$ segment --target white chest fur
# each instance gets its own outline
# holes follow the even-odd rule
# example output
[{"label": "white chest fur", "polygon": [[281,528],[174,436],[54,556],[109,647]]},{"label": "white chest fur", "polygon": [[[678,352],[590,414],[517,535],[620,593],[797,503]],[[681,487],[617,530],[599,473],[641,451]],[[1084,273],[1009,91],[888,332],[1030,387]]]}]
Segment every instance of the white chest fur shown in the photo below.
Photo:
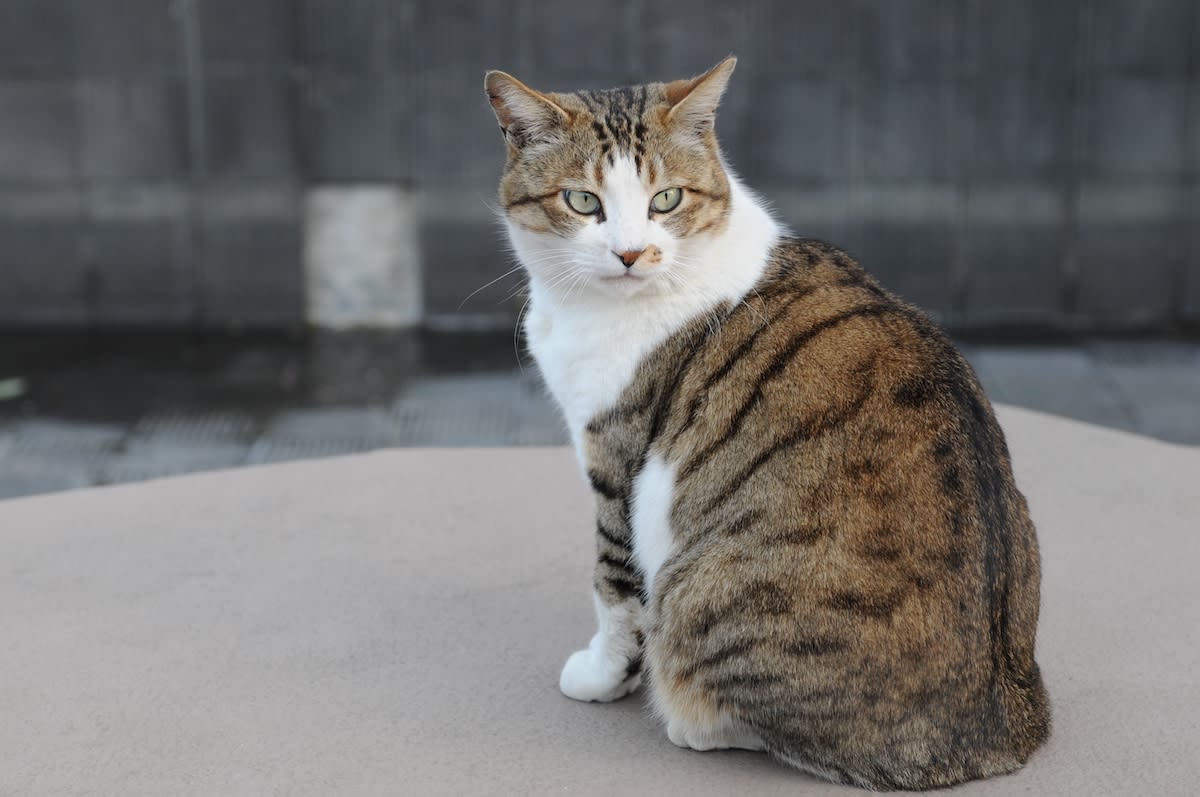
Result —
[{"label": "white chest fur", "polygon": [[655,575],[670,555],[673,539],[670,520],[675,480],[674,468],[666,462],[660,454],[651,454],[635,480],[633,492],[632,523],[634,559],[644,578],[647,591],[652,593]]},{"label": "white chest fur", "polygon": [[630,314],[628,307],[606,306],[575,307],[572,312],[556,312],[551,301],[539,302],[535,294],[526,327],[531,348],[551,392],[563,411],[572,440],[582,461],[582,432],[587,423],[601,411],[616,404],[622,392],[630,385],[640,361],[691,316],[681,317],[681,312],[656,314],[646,312]]}]

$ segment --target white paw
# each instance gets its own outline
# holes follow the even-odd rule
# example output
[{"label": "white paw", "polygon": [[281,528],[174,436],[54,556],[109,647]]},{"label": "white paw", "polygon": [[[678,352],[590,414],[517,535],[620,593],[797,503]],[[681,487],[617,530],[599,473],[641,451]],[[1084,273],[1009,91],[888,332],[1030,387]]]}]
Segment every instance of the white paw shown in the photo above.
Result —
[{"label": "white paw", "polygon": [[640,683],[640,673],[627,678],[624,666],[616,666],[606,657],[589,648],[575,652],[568,659],[561,672],[559,685],[562,693],[572,699],[589,702],[609,702],[625,696],[637,688]]},{"label": "white paw", "polygon": [[764,744],[759,736],[748,728],[732,726],[717,728],[700,728],[676,719],[668,721],[667,734],[670,741],[677,746],[698,751],[729,749],[764,750]]}]

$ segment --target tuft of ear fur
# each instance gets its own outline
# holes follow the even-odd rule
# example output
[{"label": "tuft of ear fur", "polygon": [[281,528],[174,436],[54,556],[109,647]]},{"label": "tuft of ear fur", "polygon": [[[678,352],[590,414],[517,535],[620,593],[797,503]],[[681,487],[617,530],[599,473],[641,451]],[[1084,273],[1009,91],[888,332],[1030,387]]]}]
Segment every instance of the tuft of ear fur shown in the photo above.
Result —
[{"label": "tuft of ear fur", "polygon": [[671,107],[666,118],[684,130],[694,131],[702,134],[712,129],[715,119],[716,110],[737,62],[736,56],[729,56],[702,75],[689,79],[674,81],[666,85],[666,98]]},{"label": "tuft of ear fur", "polygon": [[570,121],[570,115],[545,95],[532,89],[505,72],[493,70],[485,74],[485,90],[506,140],[510,147],[518,150],[530,144],[551,139],[556,131]]}]

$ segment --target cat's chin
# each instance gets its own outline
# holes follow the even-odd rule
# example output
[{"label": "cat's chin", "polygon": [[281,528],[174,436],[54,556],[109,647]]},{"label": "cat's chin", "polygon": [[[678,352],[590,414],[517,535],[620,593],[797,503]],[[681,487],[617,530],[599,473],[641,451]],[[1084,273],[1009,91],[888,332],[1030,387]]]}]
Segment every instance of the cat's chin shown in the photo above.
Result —
[{"label": "cat's chin", "polygon": [[642,291],[653,281],[649,278],[627,272],[623,274],[609,277],[602,277],[599,281],[606,291],[624,297],[629,297]]}]

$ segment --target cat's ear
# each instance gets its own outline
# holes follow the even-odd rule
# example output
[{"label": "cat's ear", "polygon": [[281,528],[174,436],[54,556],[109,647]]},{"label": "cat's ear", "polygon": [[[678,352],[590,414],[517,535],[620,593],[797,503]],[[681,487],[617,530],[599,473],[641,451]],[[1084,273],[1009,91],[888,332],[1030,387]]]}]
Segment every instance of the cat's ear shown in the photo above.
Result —
[{"label": "cat's ear", "polygon": [[485,75],[485,89],[502,131],[508,144],[518,150],[529,144],[552,139],[570,120],[570,115],[545,95],[532,89],[505,72],[493,70]]},{"label": "cat's ear", "polygon": [[668,120],[683,129],[703,133],[713,128],[717,107],[737,62],[736,57],[730,56],[700,76],[668,83],[665,87],[666,98],[669,105]]}]

